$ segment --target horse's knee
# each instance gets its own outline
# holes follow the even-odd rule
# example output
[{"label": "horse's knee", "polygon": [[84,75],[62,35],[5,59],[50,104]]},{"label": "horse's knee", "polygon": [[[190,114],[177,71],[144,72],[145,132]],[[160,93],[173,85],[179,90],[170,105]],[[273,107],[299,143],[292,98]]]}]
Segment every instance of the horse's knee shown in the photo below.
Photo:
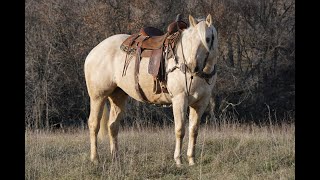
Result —
[{"label": "horse's knee", "polygon": [[184,127],[180,127],[175,129],[175,133],[177,138],[183,138],[185,134],[185,128]]},{"label": "horse's knee", "polygon": [[194,136],[197,136],[198,134],[198,125],[190,125],[189,129],[189,133]]},{"label": "horse's knee", "polygon": [[98,120],[91,118],[89,118],[88,122],[88,126],[90,131],[96,133],[98,133],[99,127],[100,127],[98,121]]}]

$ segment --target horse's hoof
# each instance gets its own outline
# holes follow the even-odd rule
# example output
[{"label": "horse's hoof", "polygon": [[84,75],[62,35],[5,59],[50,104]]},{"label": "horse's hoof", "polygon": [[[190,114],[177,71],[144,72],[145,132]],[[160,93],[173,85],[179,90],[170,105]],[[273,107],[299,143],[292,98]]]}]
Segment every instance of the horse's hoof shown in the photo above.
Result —
[{"label": "horse's hoof", "polygon": [[194,158],[190,159],[189,160],[189,166],[194,166],[195,164],[194,160],[192,159]]},{"label": "horse's hoof", "polygon": [[99,160],[97,159],[91,159],[91,161],[94,165],[98,165],[99,164]]},{"label": "horse's hoof", "polygon": [[181,159],[179,158],[175,158],[176,166],[179,168],[181,168],[182,164]]}]

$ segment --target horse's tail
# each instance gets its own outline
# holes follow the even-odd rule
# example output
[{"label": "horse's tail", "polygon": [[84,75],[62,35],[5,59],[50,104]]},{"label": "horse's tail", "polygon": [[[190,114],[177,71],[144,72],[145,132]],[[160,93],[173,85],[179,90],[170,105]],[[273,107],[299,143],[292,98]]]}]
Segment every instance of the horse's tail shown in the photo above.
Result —
[{"label": "horse's tail", "polygon": [[100,128],[98,133],[98,137],[99,139],[104,141],[105,140],[106,140],[108,130],[107,132],[107,126],[109,117],[108,113],[108,109],[106,105],[104,105],[103,112],[100,122]]}]

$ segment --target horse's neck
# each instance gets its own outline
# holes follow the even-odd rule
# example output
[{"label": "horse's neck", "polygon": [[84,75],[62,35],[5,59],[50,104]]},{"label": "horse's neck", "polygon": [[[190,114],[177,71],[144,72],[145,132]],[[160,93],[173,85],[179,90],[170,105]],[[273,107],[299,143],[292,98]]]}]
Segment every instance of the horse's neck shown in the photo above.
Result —
[{"label": "horse's neck", "polygon": [[176,46],[174,52],[176,59],[176,61],[174,62],[172,63],[176,63],[177,62],[178,65],[186,63],[187,59],[185,58],[187,58],[186,53],[187,50],[186,49],[187,43],[186,45],[184,40],[183,42],[183,38],[188,38],[185,31],[184,30],[181,34],[180,39],[177,41]]}]

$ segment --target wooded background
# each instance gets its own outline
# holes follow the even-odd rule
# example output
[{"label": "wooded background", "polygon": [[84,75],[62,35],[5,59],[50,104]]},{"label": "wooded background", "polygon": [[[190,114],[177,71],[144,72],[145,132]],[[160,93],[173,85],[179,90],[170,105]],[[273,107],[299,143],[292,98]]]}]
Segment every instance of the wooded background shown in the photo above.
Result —
[{"label": "wooded background", "polygon": [[[83,70],[85,58],[92,48],[109,36],[121,33],[131,34],[137,32],[142,26],[152,26],[165,30],[168,24],[173,21],[178,13],[183,15],[184,21],[188,22],[188,15],[203,18],[210,13],[218,33],[219,48],[218,71],[218,78],[212,100],[216,105],[209,108],[207,114],[212,114],[209,119],[217,121],[226,115],[231,115],[240,121],[262,121],[268,117],[274,121],[290,120],[294,119],[295,107],[295,0],[163,0],[134,0],[130,1],[112,0],[26,0],[25,6],[25,123],[27,128],[52,128],[71,125],[86,125],[89,114],[89,97],[87,93]],[[127,105],[127,109],[123,122],[129,124],[148,124],[169,123],[173,120],[171,108],[162,108],[137,102],[130,98]]]}]

